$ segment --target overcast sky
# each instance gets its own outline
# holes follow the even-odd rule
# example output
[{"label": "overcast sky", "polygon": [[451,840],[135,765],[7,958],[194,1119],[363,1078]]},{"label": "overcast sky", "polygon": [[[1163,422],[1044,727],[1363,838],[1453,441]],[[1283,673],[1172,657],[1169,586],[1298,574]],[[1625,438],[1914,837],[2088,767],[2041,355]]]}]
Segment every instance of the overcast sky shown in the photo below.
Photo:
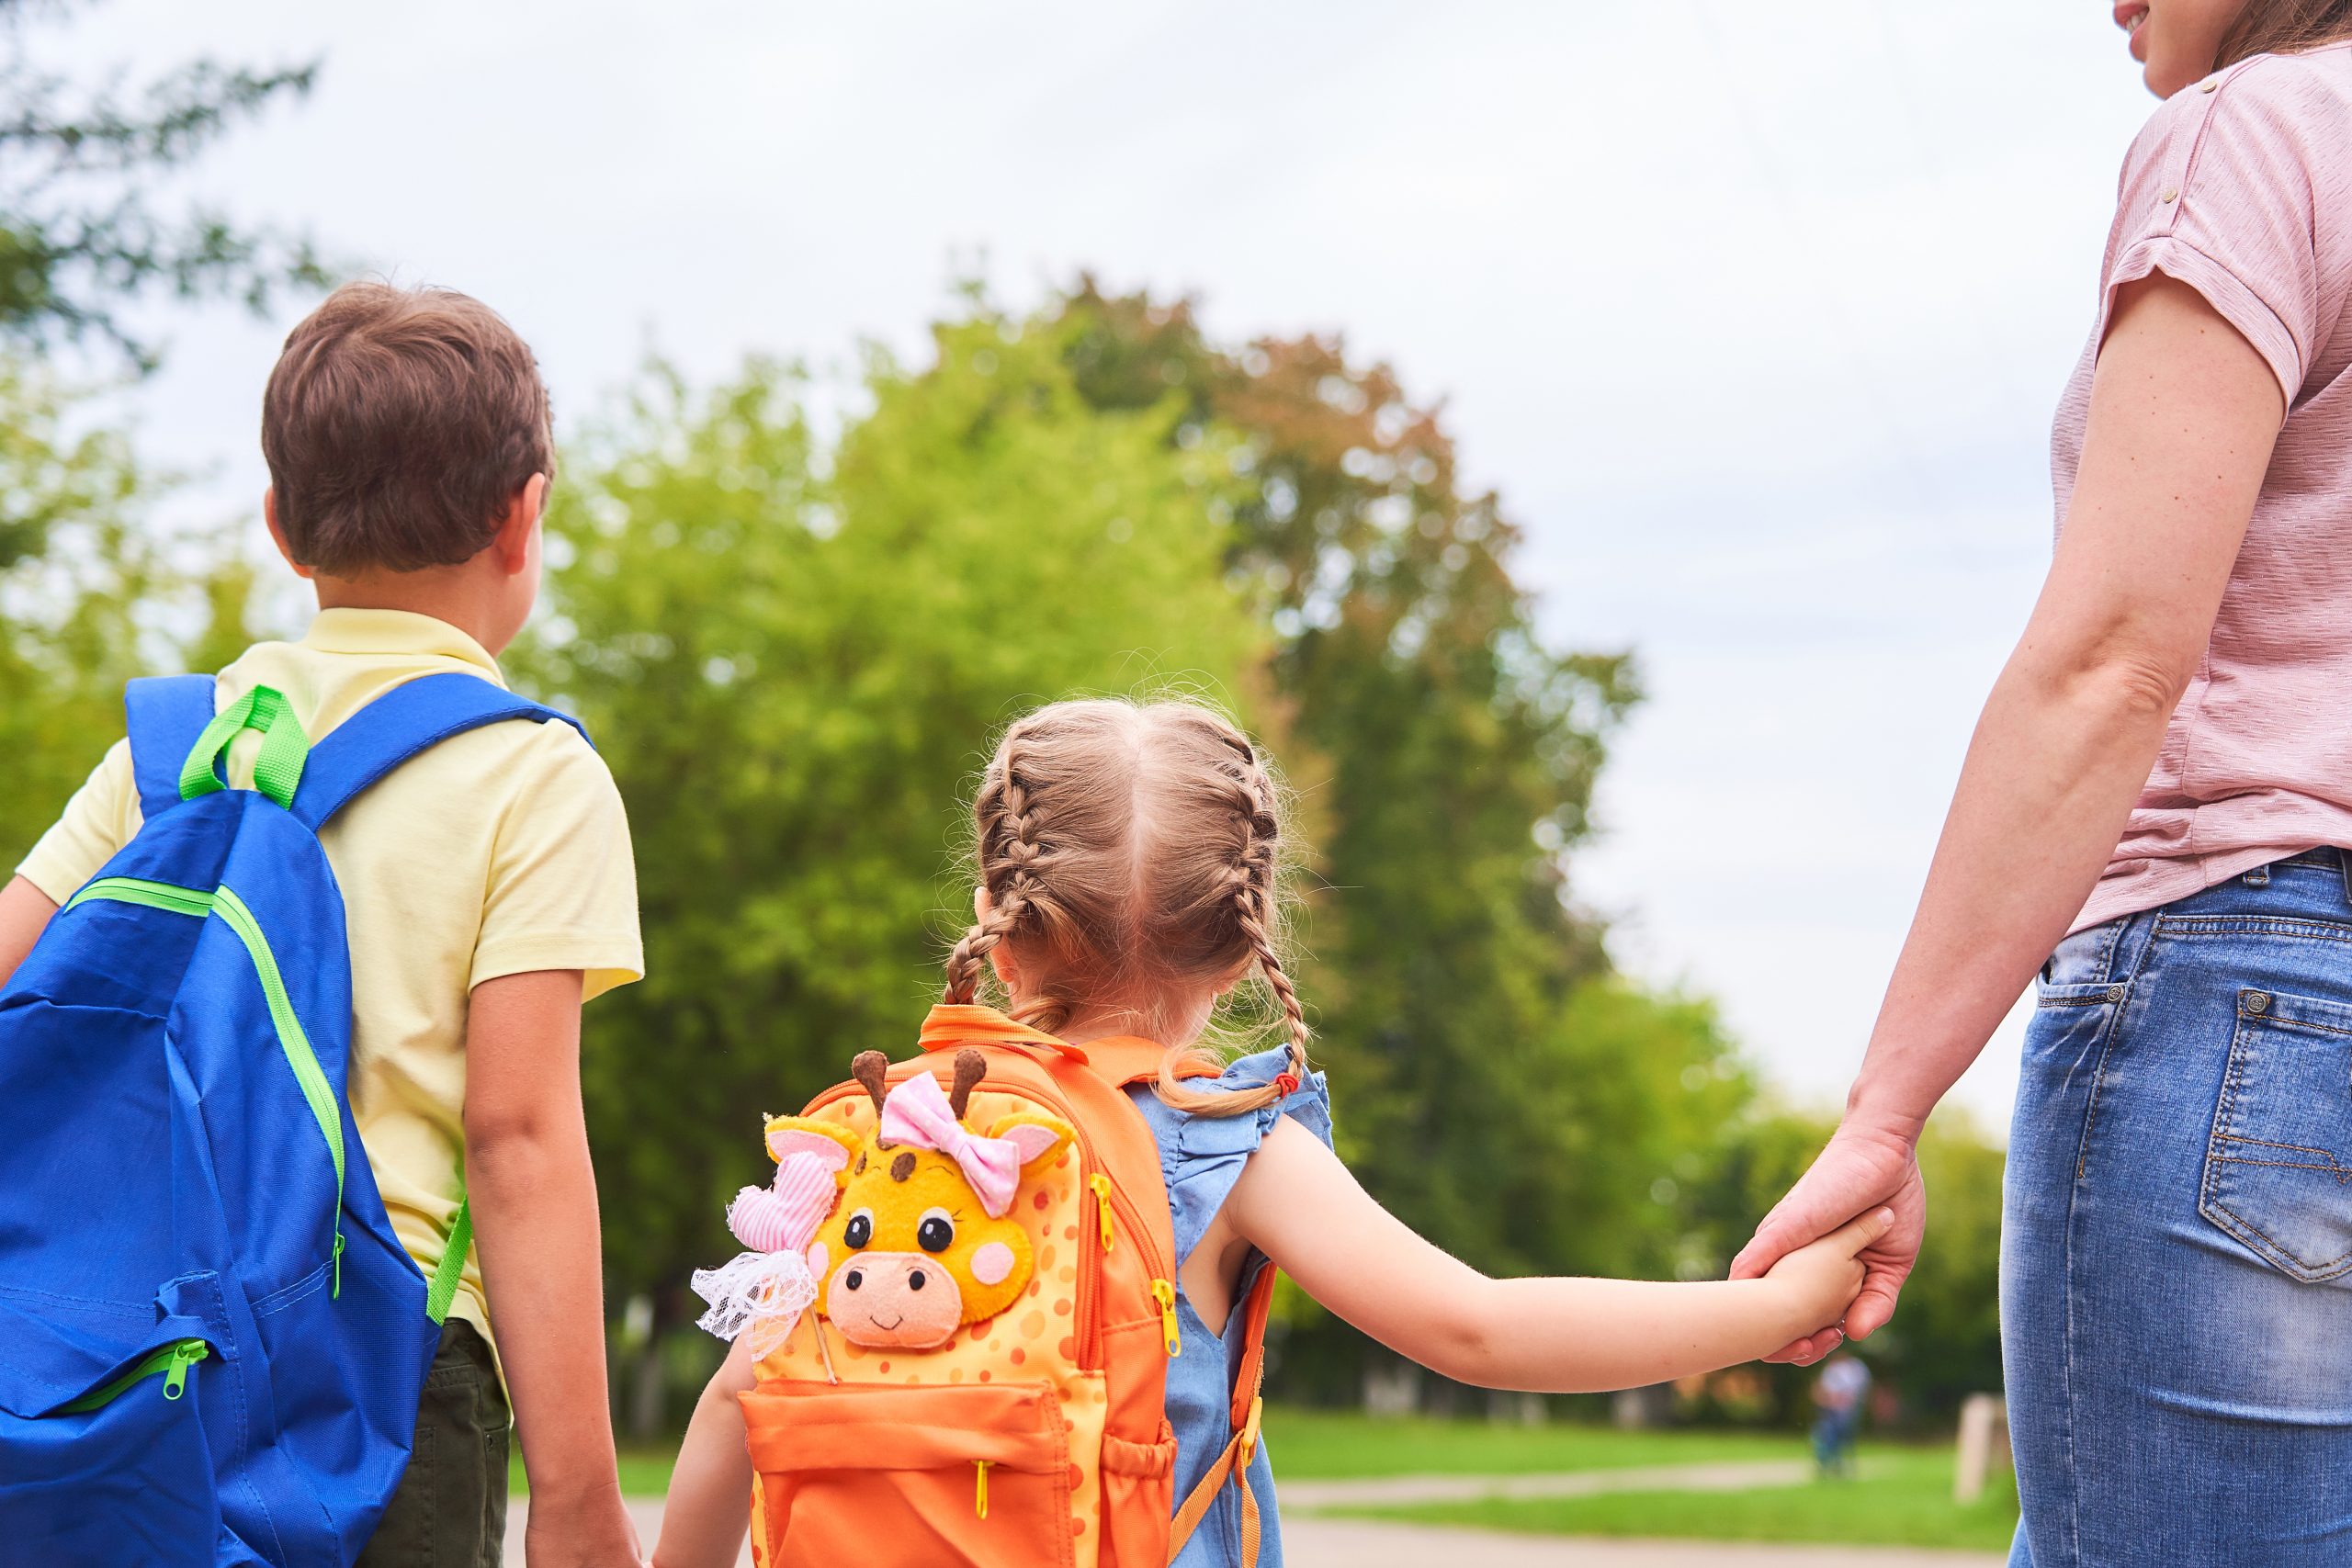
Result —
[{"label": "overcast sky", "polygon": [[[1979,703],[2029,608],[2049,548],[2048,418],[2089,322],[2099,253],[2125,144],[2152,108],[2102,0],[1981,0],[1962,8],[1839,0],[1495,4],[814,5],[680,0],[657,7],[549,0],[365,7],[114,0],[43,36],[76,73],[209,51],[251,62],[324,57],[317,93],[230,141],[191,184],[247,217],[295,225],[400,278],[462,287],[504,310],[539,351],[563,418],[595,412],[652,345],[707,378],[761,350],[847,371],[861,336],[917,352],[950,277],[978,267],[1017,306],[1089,266],[1115,285],[1198,291],[1219,335],[1335,331],[1446,407],[1474,482],[1496,486],[1529,537],[1521,567],[1555,642],[1638,651],[1651,697],[1609,764],[1600,842],[1577,863],[1581,896],[1617,918],[1616,953],[1636,974],[1706,992],[1792,1096],[1833,1104],[1860,1055]],[[169,367],[136,396],[146,451],[208,474],[183,508],[247,516],[265,479],[254,441],[259,389],[284,327],[219,311],[169,317]],[[2014,1081],[2015,1020],[1961,1091],[1989,1122],[2005,1122]]]}]

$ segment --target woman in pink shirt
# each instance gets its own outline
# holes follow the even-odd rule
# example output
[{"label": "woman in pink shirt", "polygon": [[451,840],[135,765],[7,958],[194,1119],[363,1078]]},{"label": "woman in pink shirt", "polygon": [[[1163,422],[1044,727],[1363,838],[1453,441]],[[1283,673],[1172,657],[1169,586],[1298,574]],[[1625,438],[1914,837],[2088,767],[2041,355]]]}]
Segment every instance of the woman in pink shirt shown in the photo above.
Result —
[{"label": "woman in pink shirt", "polygon": [[[2052,448],[2059,531],[2053,563],[2029,626],[1984,706],[1914,922],[1836,1137],[1734,1266],[1742,1276],[1882,1202],[1899,1215],[1842,1327],[1858,1338],[1886,1323],[1921,1242],[1928,1208],[1913,1151],[1925,1119],[2030,983],[2038,985],[2009,1153],[2002,1264],[2006,1379],[2024,1515],[2011,1561],[2018,1568],[2286,1568],[2352,1562],[2352,0],[2122,0],[2114,12],[2162,105],[2126,158],[2089,344],[2060,406]],[[1833,1326],[1783,1352],[1810,1362],[1838,1342]]]}]

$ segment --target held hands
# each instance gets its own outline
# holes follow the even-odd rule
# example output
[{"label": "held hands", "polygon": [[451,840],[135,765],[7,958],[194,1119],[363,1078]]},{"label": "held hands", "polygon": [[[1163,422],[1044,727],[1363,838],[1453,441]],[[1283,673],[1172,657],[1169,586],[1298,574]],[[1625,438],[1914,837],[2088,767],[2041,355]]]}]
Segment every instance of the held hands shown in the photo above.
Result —
[{"label": "held hands", "polygon": [[1826,1356],[1847,1337],[1863,1339],[1891,1319],[1900,1290],[1916,1262],[1925,1229],[1926,1198],[1912,1137],[1848,1126],[1840,1128],[1808,1171],[1770,1213],[1731,1267],[1730,1278],[1779,1277],[1780,1268],[1820,1246],[1840,1246],[1869,1221],[1844,1222],[1875,1206],[1892,1217],[1847,1250],[1862,1270],[1860,1291],[1843,1314],[1842,1333],[1836,1309],[1822,1313],[1816,1328],[1766,1359],[1808,1366]]},{"label": "held hands", "polygon": [[1869,1271],[1860,1255],[1884,1236],[1895,1221],[1893,1210],[1881,1208],[1850,1222],[1838,1230],[1780,1258],[1765,1275],[1767,1282],[1784,1287],[1792,1321],[1804,1324],[1835,1323],[1847,1314],[1863,1287]]}]

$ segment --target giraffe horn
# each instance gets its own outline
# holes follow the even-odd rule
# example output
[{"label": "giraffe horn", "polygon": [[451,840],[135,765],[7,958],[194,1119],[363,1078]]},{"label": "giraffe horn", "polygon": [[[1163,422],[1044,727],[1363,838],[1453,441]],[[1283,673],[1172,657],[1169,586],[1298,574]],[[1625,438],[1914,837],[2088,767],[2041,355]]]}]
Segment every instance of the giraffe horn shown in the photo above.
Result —
[{"label": "giraffe horn", "polygon": [[985,1055],[976,1049],[966,1047],[957,1052],[954,1066],[954,1080],[950,1097],[950,1110],[959,1122],[965,1118],[970,1093],[986,1077],[987,1067]]},{"label": "giraffe horn", "polygon": [[852,1076],[868,1093],[878,1115],[882,1109],[886,1095],[887,1057],[881,1052],[870,1050],[857,1054],[852,1064]]}]

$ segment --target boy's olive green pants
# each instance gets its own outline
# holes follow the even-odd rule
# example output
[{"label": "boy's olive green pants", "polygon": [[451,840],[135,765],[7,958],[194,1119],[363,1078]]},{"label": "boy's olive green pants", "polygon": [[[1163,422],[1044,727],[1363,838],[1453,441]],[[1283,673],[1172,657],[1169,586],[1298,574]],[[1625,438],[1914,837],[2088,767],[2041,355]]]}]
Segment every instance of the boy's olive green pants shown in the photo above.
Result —
[{"label": "boy's olive green pants", "polygon": [[506,1524],[511,1415],[488,1345],[471,1325],[453,1318],[447,1323],[423,1393],[410,1464],[377,1531],[357,1560],[356,1568],[500,1568]]}]

